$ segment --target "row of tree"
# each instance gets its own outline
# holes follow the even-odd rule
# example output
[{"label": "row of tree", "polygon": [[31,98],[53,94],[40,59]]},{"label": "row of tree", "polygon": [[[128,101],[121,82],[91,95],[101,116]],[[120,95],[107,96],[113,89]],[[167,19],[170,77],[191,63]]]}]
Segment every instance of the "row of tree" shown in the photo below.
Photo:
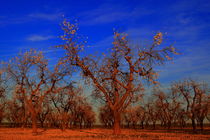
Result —
[{"label": "row of tree", "polygon": [[[100,118],[107,126],[113,126],[114,134],[119,134],[123,118],[126,120],[133,119],[132,124],[137,123],[139,119],[142,125],[149,120],[153,122],[154,126],[157,121],[161,121],[162,125],[167,125],[169,128],[173,121],[174,114],[182,110],[192,121],[193,126],[195,126],[195,120],[199,118],[197,114],[202,115],[201,109],[199,109],[200,113],[197,113],[197,105],[203,108],[203,91],[196,83],[192,86],[189,82],[173,85],[173,97],[177,99],[170,98],[162,91],[156,90],[154,95],[156,102],[149,102],[138,109],[132,109],[130,110],[138,110],[137,116],[141,118],[134,121],[136,117],[132,117],[134,113],[130,117],[128,107],[141,101],[144,88],[143,83],[148,82],[148,83],[157,85],[158,72],[155,69],[156,66],[165,64],[169,60],[171,60],[174,54],[178,54],[173,46],[164,44],[162,32],[158,32],[153,38],[151,44],[145,47],[141,47],[137,45],[132,45],[128,40],[126,34],[114,32],[113,46],[109,51],[98,58],[91,55],[83,55],[86,48],[86,42],[78,33],[78,29],[77,25],[64,20],[62,26],[64,33],[60,38],[65,42],[55,47],[64,51],[63,58],[60,58],[58,62],[53,68],[49,67],[48,61],[41,52],[33,50],[21,54],[2,66],[0,87],[1,103],[0,107],[1,111],[1,117],[6,116],[8,122],[15,122],[15,126],[19,124],[26,126],[28,122],[32,124],[33,131],[36,132],[38,119],[43,126],[45,121],[49,124],[64,129],[79,124],[81,128],[82,125],[91,126],[95,120],[95,114],[91,106],[84,97],[81,92],[81,88],[70,79],[75,72],[81,72],[81,76],[85,81],[91,85],[93,96],[102,100],[107,105],[101,108]],[[185,103],[179,102],[178,95],[184,97]],[[191,96],[191,90],[194,90],[195,96]],[[6,101],[6,96],[11,98]],[[203,119],[199,119],[199,123],[201,123]],[[187,108],[181,107],[187,105]],[[199,105],[199,97],[201,97]]]},{"label": "row of tree", "polygon": [[[152,126],[154,130],[157,124],[168,129],[169,129],[173,126],[176,127],[183,128],[187,126],[187,124],[191,124],[194,131],[196,131],[196,126],[199,126],[202,131],[204,127],[204,121],[210,121],[210,97],[207,84],[197,82],[193,80],[188,79],[188,80],[173,83],[170,88],[167,92],[158,88],[154,88],[151,97],[149,97],[148,101],[140,104],[141,105],[130,106],[123,112],[123,116],[121,121],[124,126],[128,127],[137,128],[141,127],[142,129]],[[111,109],[106,105],[100,108],[100,119],[101,123],[108,127],[112,127],[114,123],[113,116]]]},{"label": "row of tree", "polygon": [[22,54],[21,54],[13,59],[8,63],[4,63],[3,70],[0,75],[1,79],[0,84],[0,120],[6,119],[4,120],[12,125],[10,126],[18,126],[25,127],[29,125],[27,124],[32,124],[33,132],[37,132],[37,123],[39,122],[42,128],[46,124],[52,127],[59,127],[62,129],[68,128],[79,125],[81,129],[81,127],[91,127],[95,120],[95,114],[90,104],[84,96],[81,87],[76,87],[69,79],[70,71],[63,66],[59,61],[55,68],[50,70],[48,67],[48,62],[41,53],[34,50],[31,50]]}]

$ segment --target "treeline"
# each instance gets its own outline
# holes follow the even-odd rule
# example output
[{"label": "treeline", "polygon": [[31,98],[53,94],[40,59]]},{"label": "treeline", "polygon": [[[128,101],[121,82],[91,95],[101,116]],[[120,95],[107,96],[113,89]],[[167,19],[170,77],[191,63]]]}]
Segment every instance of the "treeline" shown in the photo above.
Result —
[{"label": "treeline", "polygon": [[[0,87],[0,122],[4,122],[8,123],[10,127],[29,127],[32,125],[36,130],[37,125],[42,128],[59,128],[63,130],[71,128],[88,128],[93,127],[94,123],[96,123],[96,114],[93,110],[92,106],[84,96],[82,87],[78,87],[74,86],[73,82],[69,83],[64,82],[65,80],[65,76],[69,76],[67,71],[65,75],[63,74],[60,78],[52,76],[59,73],[56,67],[56,73],[49,73],[47,68],[44,69],[45,65],[35,68],[33,63],[27,65],[26,60],[37,59],[36,55],[42,58],[44,58],[39,52],[32,50],[13,59],[14,62],[10,61],[10,63],[5,63],[4,72],[1,72]],[[145,101],[142,94],[140,101],[127,107],[121,115],[121,125],[127,128],[151,128],[156,129],[157,124],[166,129],[173,127],[185,128],[189,122],[192,126],[192,128],[195,132],[197,126],[202,130],[204,129],[204,121],[210,121],[210,101],[209,88],[207,84],[203,82],[198,82],[194,80],[189,79],[172,83],[170,88],[166,90],[157,87],[153,88],[151,95]],[[99,112],[98,116],[101,124],[105,127],[112,128],[114,124],[114,119],[112,110],[106,105],[99,107]],[[35,90],[39,90],[39,92],[49,92],[44,94],[40,93],[34,94]],[[61,81],[52,87],[50,81],[56,84],[56,81]],[[47,84],[48,77],[51,77]],[[44,72],[45,69],[48,72]]]},{"label": "treeline", "polygon": [[[161,128],[170,129],[171,127],[182,128],[180,129],[187,127],[189,123],[194,131],[196,131],[196,127],[202,130],[204,129],[204,120],[206,123],[210,121],[210,102],[209,89],[206,83],[199,82],[189,79],[182,81],[178,82],[174,82],[171,86],[168,91],[162,90],[159,88],[154,88],[151,95],[147,101],[141,101],[140,105],[134,105],[130,106],[126,109],[124,111],[122,115],[122,125],[128,128],[142,128],[140,129],[149,128],[156,129],[157,125],[163,127]],[[99,117],[102,124],[107,127],[112,127],[114,123],[113,114],[109,107],[106,105],[100,108],[100,113]]]},{"label": "treeline", "polygon": [[12,127],[27,127],[32,125],[34,133],[37,131],[37,124],[40,124],[40,127],[61,128],[63,131],[67,128],[71,128],[76,127],[83,128],[92,127],[93,123],[95,122],[96,118],[95,112],[93,110],[91,105],[85,97],[83,93],[83,88],[76,86],[73,81],[70,81],[69,77],[71,73],[63,64],[59,62],[55,65],[54,69],[49,69],[48,62],[44,57],[42,53],[34,50],[30,50],[12,59],[7,63],[3,63],[2,68],[0,75],[0,122],[4,122],[8,123]]},{"label": "treeline", "polygon": [[99,118],[104,125],[113,128],[113,134],[121,134],[121,126],[125,124],[129,127],[136,128],[139,124],[143,129],[151,124],[154,129],[158,123],[169,129],[173,126],[185,127],[190,120],[194,131],[198,124],[203,130],[203,123],[205,119],[209,119],[209,105],[210,99],[208,86],[202,83],[191,80],[187,80],[173,83],[169,91],[164,90],[155,87],[149,100],[142,100],[144,89],[143,83],[147,82],[152,85],[157,85],[158,71],[154,68],[172,60],[173,56],[179,54],[174,47],[163,43],[163,34],[160,32],[153,36],[151,44],[141,47],[130,43],[125,33],[114,32],[113,47],[105,54],[103,54],[98,58],[92,55],[85,55],[84,50],[88,47],[86,40],[82,40],[85,37],[79,36],[77,24],[73,24],[65,19],[61,26],[63,33],[61,37],[63,42],[55,47],[64,51],[63,55],[54,66],[48,64],[48,60],[42,53],[33,49],[24,53],[20,54],[9,61],[2,63],[0,74],[0,121],[5,121],[16,127],[25,127],[32,124],[33,132],[37,133],[37,123],[44,127],[54,127],[63,129],[77,127],[92,127],[96,120],[96,114],[93,110],[91,105],[83,94],[82,86],[79,86],[78,81],[73,81],[74,75],[80,73],[83,80],[91,86],[92,95],[97,98],[103,101],[105,105],[99,109]]}]

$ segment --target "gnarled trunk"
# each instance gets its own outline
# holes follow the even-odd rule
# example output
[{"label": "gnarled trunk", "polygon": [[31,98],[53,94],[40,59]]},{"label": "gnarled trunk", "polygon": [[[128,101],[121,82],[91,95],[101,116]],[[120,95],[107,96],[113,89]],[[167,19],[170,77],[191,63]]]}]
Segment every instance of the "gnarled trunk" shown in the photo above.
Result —
[{"label": "gnarled trunk", "polygon": [[141,121],[141,128],[144,129],[144,121]]},{"label": "gnarled trunk", "polygon": [[156,129],[156,121],[153,121],[153,129]]},{"label": "gnarled trunk", "polygon": [[121,133],[121,129],[120,125],[121,119],[121,112],[120,112],[117,110],[113,110],[114,118],[114,125],[113,130],[114,132],[112,133],[116,135]]},{"label": "gnarled trunk", "polygon": [[195,133],[196,129],[196,126],[195,119],[193,118],[191,119],[192,123],[193,130]]},{"label": "gnarled trunk", "polygon": [[32,114],[32,129],[33,133],[37,133],[37,115],[36,114]]},{"label": "gnarled trunk", "polygon": [[200,126],[202,132],[204,128],[203,127],[203,120],[205,119],[200,119],[199,122],[199,124]]}]

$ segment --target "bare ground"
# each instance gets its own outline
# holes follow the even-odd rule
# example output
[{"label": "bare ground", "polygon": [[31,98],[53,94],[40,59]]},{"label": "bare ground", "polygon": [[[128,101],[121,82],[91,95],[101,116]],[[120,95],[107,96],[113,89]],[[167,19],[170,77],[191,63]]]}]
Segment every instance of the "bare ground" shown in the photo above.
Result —
[{"label": "bare ground", "polygon": [[112,140],[116,139],[125,140],[156,140],[204,140],[210,140],[210,130],[206,130],[205,133],[199,134],[192,134],[188,132],[173,131],[157,130],[145,130],[135,129],[137,130],[131,129],[123,129],[121,135],[112,135],[112,130],[110,129],[83,129],[69,130],[62,131],[58,129],[49,129],[47,130],[39,129],[38,134],[32,134],[32,130],[30,129],[14,128],[0,128],[0,140],[61,140],[65,139],[78,140]]}]

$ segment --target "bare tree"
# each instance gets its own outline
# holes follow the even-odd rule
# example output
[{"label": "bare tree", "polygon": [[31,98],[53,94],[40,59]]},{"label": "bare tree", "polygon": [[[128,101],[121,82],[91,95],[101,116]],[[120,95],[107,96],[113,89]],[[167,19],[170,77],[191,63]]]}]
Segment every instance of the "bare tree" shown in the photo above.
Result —
[{"label": "bare tree", "polygon": [[95,114],[92,109],[91,105],[87,102],[86,98],[83,96],[82,91],[83,91],[81,87],[77,88],[72,85],[60,91],[59,93],[50,95],[51,99],[52,102],[59,116],[59,124],[61,129],[64,130],[67,128],[73,127],[73,125],[77,126],[76,125],[78,122],[81,129],[83,124],[84,126],[85,127],[91,127],[95,121]]},{"label": "bare tree", "polygon": [[106,127],[111,128],[113,126],[114,122],[113,113],[111,109],[110,110],[109,106],[105,105],[103,106],[101,106],[99,110],[99,119],[102,124]]},{"label": "bare tree", "polygon": [[131,124],[133,128],[136,128],[137,124],[139,121],[139,113],[140,109],[139,106],[135,106],[133,107],[129,107],[125,110],[123,114],[125,122],[126,122],[128,127],[129,127],[129,124]]},{"label": "bare tree", "polygon": [[147,116],[145,108],[143,106],[139,106],[138,114],[137,115],[139,119],[140,123],[142,129],[144,129],[144,125],[145,121],[146,120],[148,116]]},{"label": "bare tree", "polygon": [[160,89],[157,88],[153,90],[154,94],[154,95],[156,98],[155,103],[158,111],[160,115],[159,114],[159,118],[166,126],[167,124],[167,126],[169,130],[171,126],[173,121],[175,121],[176,117],[176,112],[177,114],[179,107],[180,109],[180,102],[177,102],[175,95],[174,98],[172,95],[170,98],[170,93],[166,93]]},{"label": "bare tree", "polygon": [[6,100],[6,95],[5,94],[6,90],[5,83],[4,85],[5,81],[4,82],[3,77],[2,74],[3,76],[3,71],[0,70],[0,125],[3,119],[4,117],[5,119],[5,114]]},{"label": "bare tree", "polygon": [[200,126],[201,130],[203,130],[203,123],[206,116],[207,116],[209,104],[208,92],[208,88],[207,84],[203,83],[196,83],[195,81],[191,81],[193,82],[192,85],[194,89],[194,93],[195,91],[197,95],[196,100],[195,110],[196,118],[197,121]]},{"label": "bare tree", "polygon": [[[29,122],[29,118],[30,116],[28,110],[27,112],[23,110],[22,104],[20,104],[19,100],[15,97],[13,97],[13,98],[7,101],[6,108],[7,112],[6,110],[6,119],[12,128],[13,127],[19,127],[23,126],[23,122],[25,124],[24,127],[26,127]],[[25,120],[22,119],[24,118]],[[23,114],[24,113],[26,114]]]},{"label": "bare tree", "polygon": [[38,115],[41,111],[43,106],[43,103],[47,95],[52,92],[54,93],[59,91],[62,87],[58,87],[57,84],[62,80],[63,80],[66,75],[69,74],[69,71],[66,71],[65,67],[60,62],[55,66],[54,70],[52,70],[48,69],[48,63],[47,59],[45,59],[41,52],[38,52],[34,50],[29,50],[31,51],[26,52],[23,54],[21,54],[10,61],[11,62],[7,64],[7,71],[15,83],[16,87],[15,91],[17,96],[16,97],[21,101],[23,110],[24,111],[23,116],[24,116],[23,120],[25,121],[26,119],[26,111],[29,111],[31,116],[33,132],[36,133],[37,131],[37,120]]},{"label": "bare tree", "polygon": [[192,122],[192,126],[194,131],[196,130],[196,119],[197,119],[200,125],[201,129],[203,129],[203,121],[207,113],[208,109],[208,100],[206,86],[205,86],[201,83],[189,79],[182,82],[177,82],[172,84],[172,91],[173,89],[174,93],[178,93],[183,97],[186,102],[186,106],[185,110],[187,113]]},{"label": "bare tree", "polygon": [[148,115],[148,121],[152,123],[153,127],[153,129],[156,129],[156,124],[160,116],[159,111],[154,103],[148,102],[150,103],[147,103],[145,107],[146,107],[146,112]]},{"label": "bare tree", "polygon": [[206,116],[207,120],[210,122],[210,94],[207,99],[208,99],[208,110]]},{"label": "bare tree", "polygon": [[79,104],[77,105],[76,112],[77,112],[76,115],[76,120],[79,124],[79,127],[82,128],[82,124],[84,124],[84,127],[88,127],[92,126],[92,125],[95,121],[95,114],[92,109],[92,108],[88,103],[88,102],[84,100],[80,100]]},{"label": "bare tree", "polygon": [[186,113],[185,109],[181,108],[177,111],[177,116],[176,116],[178,123],[181,128],[184,128],[186,126],[187,122],[189,119],[187,112]]},{"label": "bare tree", "polygon": [[46,123],[47,118],[49,114],[52,110],[52,109],[50,105],[49,97],[47,98],[45,98],[43,102],[43,105],[41,109],[38,113],[37,118],[38,116],[38,120],[40,123],[42,128],[47,127],[43,125]]},{"label": "bare tree", "polygon": [[94,111],[93,110],[92,106],[89,104],[85,104],[84,109],[84,127],[89,128],[91,128],[96,121],[96,115]]},{"label": "bare tree", "polygon": [[154,36],[153,41],[151,45],[144,48],[138,48],[134,49],[129,43],[127,39],[125,34],[114,32],[114,38],[113,47],[110,54],[101,59],[100,63],[96,60],[90,56],[84,56],[80,55],[85,45],[80,39],[77,33],[78,27],[74,24],[72,24],[64,20],[62,28],[64,30],[64,34],[61,38],[66,41],[63,45],[56,46],[62,48],[66,51],[66,55],[62,60],[70,65],[70,67],[75,66],[81,69],[83,75],[86,79],[91,80],[94,86],[98,91],[99,96],[104,99],[112,111],[114,116],[114,127],[113,125],[114,134],[119,134],[120,130],[121,114],[128,105],[136,100],[141,89],[143,88],[141,80],[146,79],[152,83],[156,84],[157,73],[154,69],[155,65],[164,64],[165,60],[172,59],[168,56],[172,53],[176,53],[174,48],[172,46],[166,47],[159,47],[162,42],[162,33],[158,33]]},{"label": "bare tree", "polygon": [[81,91],[77,90],[78,92],[75,91],[73,87],[74,86],[69,86],[68,88],[62,89],[59,93],[50,95],[50,99],[54,106],[57,111],[57,112],[59,116],[59,120],[60,128],[63,130],[68,127],[68,122],[70,117],[72,117],[75,112],[76,101],[77,93],[79,94],[80,92]]},{"label": "bare tree", "polygon": [[59,128],[60,126],[59,122],[59,118],[60,114],[56,111],[55,110],[54,108],[53,108],[46,117],[46,121],[47,127],[52,128]]}]

